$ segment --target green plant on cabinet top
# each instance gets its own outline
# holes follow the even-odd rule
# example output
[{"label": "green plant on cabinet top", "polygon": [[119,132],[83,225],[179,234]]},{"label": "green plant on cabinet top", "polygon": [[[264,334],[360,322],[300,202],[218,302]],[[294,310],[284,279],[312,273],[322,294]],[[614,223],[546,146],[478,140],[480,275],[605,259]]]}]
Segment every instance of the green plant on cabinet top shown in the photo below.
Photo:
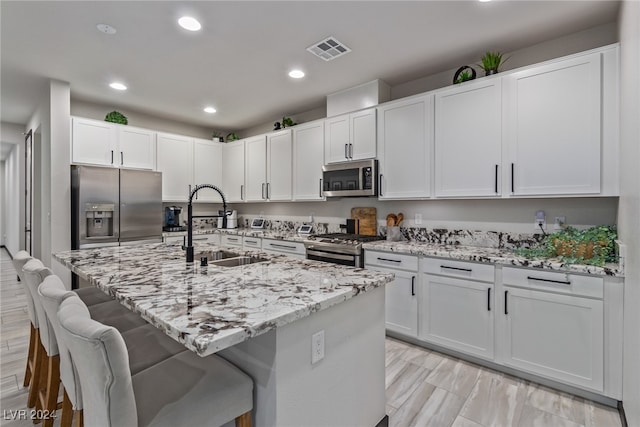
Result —
[{"label": "green plant on cabinet top", "polygon": [[113,111],[109,113],[105,116],[105,121],[119,124],[126,125],[128,124],[128,121],[126,117],[121,113],[117,111]]}]

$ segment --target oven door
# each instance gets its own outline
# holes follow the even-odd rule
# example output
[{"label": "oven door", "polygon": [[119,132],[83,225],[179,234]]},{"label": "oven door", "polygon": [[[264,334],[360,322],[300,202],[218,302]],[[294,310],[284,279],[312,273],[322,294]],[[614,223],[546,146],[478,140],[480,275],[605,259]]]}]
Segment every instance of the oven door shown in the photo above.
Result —
[{"label": "oven door", "polygon": [[337,253],[333,252],[307,248],[306,253],[307,259],[320,261],[343,265],[356,267],[360,267],[360,261],[361,257],[358,255]]}]

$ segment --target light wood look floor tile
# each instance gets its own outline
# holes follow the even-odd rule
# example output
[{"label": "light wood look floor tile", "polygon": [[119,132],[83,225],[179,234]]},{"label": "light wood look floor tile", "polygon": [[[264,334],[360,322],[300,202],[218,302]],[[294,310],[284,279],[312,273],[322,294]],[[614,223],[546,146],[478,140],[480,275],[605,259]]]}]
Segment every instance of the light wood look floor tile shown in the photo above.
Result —
[{"label": "light wood look floor tile", "polygon": [[426,381],[438,387],[442,388],[455,394],[462,398],[466,399],[473,388],[477,380],[480,373],[478,367],[474,366],[467,362],[447,357],[438,364],[427,378]]},{"label": "light wood look floor tile", "polygon": [[454,421],[451,427],[486,427],[482,425],[463,417],[459,415]]},{"label": "light wood look floor tile", "polygon": [[532,407],[570,420],[582,425],[585,423],[585,400],[579,397],[557,391],[531,382],[528,386],[526,404]]},{"label": "light wood look floor tile", "polygon": [[588,427],[613,426],[621,426],[621,419],[619,413],[616,409],[604,406],[595,402],[587,401],[585,403],[585,426]]},{"label": "light wood look floor tile", "polygon": [[525,405],[518,426],[519,427],[582,427],[582,424],[577,423],[568,419],[537,409],[528,405]]},{"label": "light wood look floor tile", "polygon": [[388,404],[396,408],[398,408],[411,396],[422,382],[424,382],[430,371],[417,365],[408,362],[405,366],[395,378],[391,384],[387,384],[386,393],[386,400]]}]

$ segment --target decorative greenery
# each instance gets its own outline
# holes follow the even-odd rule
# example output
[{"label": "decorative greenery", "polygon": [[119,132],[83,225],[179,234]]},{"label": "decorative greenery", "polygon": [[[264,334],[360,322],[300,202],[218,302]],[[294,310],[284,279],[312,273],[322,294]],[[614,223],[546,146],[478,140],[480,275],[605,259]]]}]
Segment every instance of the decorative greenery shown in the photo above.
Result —
[{"label": "decorative greenery", "polygon": [[283,128],[290,127],[296,125],[296,123],[289,117],[283,117],[282,122],[282,126]]},{"label": "decorative greenery", "polygon": [[498,72],[499,67],[510,58],[503,59],[503,54],[499,52],[495,52],[487,51],[481,59],[482,64],[476,64],[480,67],[486,72],[492,71],[494,72]]},{"label": "decorative greenery", "polygon": [[115,123],[126,125],[128,124],[128,121],[126,117],[121,113],[117,111],[113,111],[109,113],[105,116],[105,121]]},{"label": "decorative greenery", "polygon": [[529,258],[556,258],[567,264],[584,264],[602,266],[608,262],[616,262],[615,247],[615,241],[617,237],[617,231],[615,226],[598,226],[583,230],[579,230],[572,227],[567,227],[563,230],[546,236],[537,247],[526,249],[517,249],[516,254]]},{"label": "decorative greenery", "polygon": [[222,133],[222,132],[217,131],[213,131],[212,135],[212,139],[215,140],[219,140],[217,141],[223,142],[224,138],[224,136]]},{"label": "decorative greenery", "polygon": [[472,79],[472,76],[470,72],[468,71],[464,71],[462,72],[461,72],[457,79],[455,83],[461,83]]},{"label": "decorative greenery", "polygon": [[226,138],[227,142],[235,141],[236,140],[240,139],[236,133],[229,133]]}]

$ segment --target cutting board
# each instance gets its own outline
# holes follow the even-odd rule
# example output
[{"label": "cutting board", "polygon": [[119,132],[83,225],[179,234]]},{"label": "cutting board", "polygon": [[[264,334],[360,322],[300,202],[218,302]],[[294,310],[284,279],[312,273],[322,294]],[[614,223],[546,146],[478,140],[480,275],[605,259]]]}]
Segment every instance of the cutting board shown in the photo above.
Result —
[{"label": "cutting board", "polygon": [[373,207],[355,207],[351,209],[351,218],[359,220],[359,234],[373,236],[377,235],[377,220],[376,216],[377,210]]}]

